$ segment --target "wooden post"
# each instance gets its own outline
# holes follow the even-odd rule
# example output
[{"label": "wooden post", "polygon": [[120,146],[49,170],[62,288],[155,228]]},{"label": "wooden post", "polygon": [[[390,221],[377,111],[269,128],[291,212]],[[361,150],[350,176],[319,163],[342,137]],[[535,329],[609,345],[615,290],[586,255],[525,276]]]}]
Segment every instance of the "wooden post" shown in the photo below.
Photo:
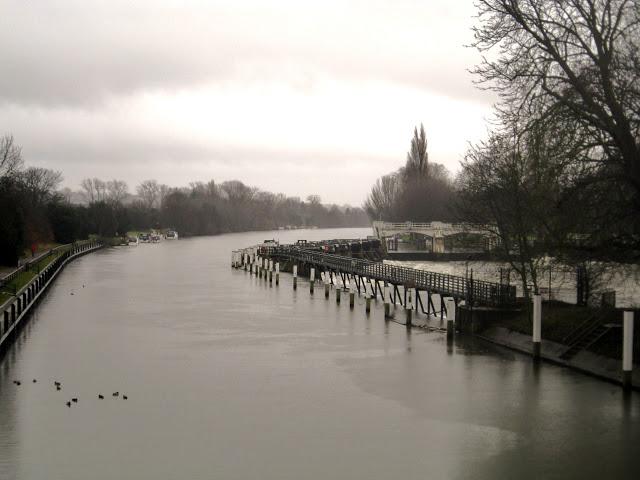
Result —
[{"label": "wooden post", "polygon": [[324,283],[325,299],[328,299],[329,297],[330,285],[329,281],[330,275],[330,273],[325,271],[324,274]]},{"label": "wooden post", "polygon": [[297,265],[293,265],[293,290],[296,290],[297,288],[297,277],[298,269]]},{"label": "wooden post", "polygon": [[387,283],[385,281],[384,288],[384,315],[385,319],[390,318],[390,296],[389,287]]},{"label": "wooden post", "polygon": [[275,267],[275,272],[276,286],[279,286],[279,275],[280,267],[279,262],[276,262]]},{"label": "wooden post", "polygon": [[533,348],[533,357],[536,361],[540,359],[541,349],[541,295],[533,295],[533,330],[532,334]]},{"label": "wooden post", "polygon": [[408,290],[408,299],[405,304],[406,326],[409,329],[412,325],[412,301],[411,290],[405,287],[405,291],[407,292]]},{"label": "wooden post", "polygon": [[366,305],[365,309],[367,316],[370,312],[371,308],[371,296],[365,293],[366,301]]},{"label": "wooden post", "polygon": [[349,281],[349,303],[350,309],[354,309],[355,293],[355,285],[353,279]]},{"label": "wooden post", "polygon": [[446,302],[447,318],[447,339],[452,341],[454,334],[455,321],[456,311],[456,307],[455,300],[450,297],[441,298],[441,303]]},{"label": "wooden post", "polygon": [[633,352],[634,311],[625,311],[623,315],[623,358],[622,362],[623,378],[623,386],[626,390],[630,390],[632,387]]},{"label": "wooden post", "polygon": [[310,294],[313,294],[314,292],[315,271],[315,267],[311,267],[310,272]]},{"label": "wooden post", "polygon": [[336,288],[336,303],[339,305],[341,302],[341,290],[340,288]]}]

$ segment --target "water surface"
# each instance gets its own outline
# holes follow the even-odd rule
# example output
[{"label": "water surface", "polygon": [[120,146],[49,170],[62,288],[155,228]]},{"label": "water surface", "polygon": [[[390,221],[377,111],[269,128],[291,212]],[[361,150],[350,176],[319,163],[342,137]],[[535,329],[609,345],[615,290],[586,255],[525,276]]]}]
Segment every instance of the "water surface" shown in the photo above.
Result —
[{"label": "water surface", "polygon": [[[65,480],[106,479],[351,479],[640,478],[640,398],[624,396],[618,387],[552,365],[534,366],[528,357],[464,337],[449,347],[442,333],[412,330],[393,322],[385,324],[380,303],[367,318],[361,298],[353,311],[317,293],[311,297],[304,279],[293,293],[290,276],[284,273],[278,288],[230,267],[230,250],[275,237],[291,242],[299,238],[348,238],[371,234],[369,229],[232,234],[104,250],[72,262],[47,294],[19,338],[0,362],[0,478]],[[79,402],[68,409],[64,402],[78,396]],[[111,395],[115,390],[128,395],[128,401]],[[54,379],[63,383],[60,393],[53,386]]]}]

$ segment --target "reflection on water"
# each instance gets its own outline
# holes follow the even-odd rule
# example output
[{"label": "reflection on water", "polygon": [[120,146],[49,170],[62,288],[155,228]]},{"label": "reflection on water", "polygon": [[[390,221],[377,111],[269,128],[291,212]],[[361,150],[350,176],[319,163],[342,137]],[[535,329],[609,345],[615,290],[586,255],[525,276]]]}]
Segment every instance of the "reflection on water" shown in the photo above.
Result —
[{"label": "reflection on water", "polygon": [[[554,366],[533,364],[529,358],[463,336],[448,344],[443,333],[408,330],[401,324],[384,321],[381,303],[375,304],[367,318],[362,297],[352,310],[320,295],[310,296],[303,283],[294,293],[288,274],[283,274],[278,288],[229,267],[230,250],[276,236],[284,240],[360,237],[370,230],[314,231],[236,234],[111,249],[84,257],[68,266],[0,365],[0,478],[95,479],[129,478],[142,479],[231,479],[548,478],[635,478],[640,472],[635,454],[640,436],[640,401],[637,394],[626,396],[616,387]],[[64,404],[74,396],[79,401],[70,408]],[[61,392],[54,389],[53,380],[62,382]]]}]

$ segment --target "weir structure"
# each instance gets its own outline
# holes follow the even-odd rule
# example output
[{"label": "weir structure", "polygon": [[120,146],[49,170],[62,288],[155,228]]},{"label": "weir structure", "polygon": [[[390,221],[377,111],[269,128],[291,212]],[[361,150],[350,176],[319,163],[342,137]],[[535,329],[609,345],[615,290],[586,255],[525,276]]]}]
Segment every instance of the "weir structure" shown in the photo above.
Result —
[{"label": "weir structure", "polygon": [[[36,305],[41,296],[67,263],[83,255],[99,249],[104,246],[103,242],[90,240],[62,246],[52,250],[48,255],[56,254],[58,250],[63,252],[56,259],[40,270],[36,274],[27,284],[12,293],[12,297],[0,306],[0,353],[13,340],[18,329],[24,322],[32,307]],[[3,279],[1,287],[5,285],[18,274],[31,268],[28,264],[19,268]]]},{"label": "weir structure", "polygon": [[393,222],[373,221],[373,230],[377,238],[387,243],[389,247],[397,250],[397,240],[398,236],[409,234],[419,235],[430,240],[428,250],[434,253],[445,253],[445,238],[456,235],[476,235],[485,238],[487,242],[487,249],[490,251],[494,249],[498,242],[498,236],[490,232],[493,230],[487,225],[464,223],[449,223],[437,221],[423,223],[409,222]]}]

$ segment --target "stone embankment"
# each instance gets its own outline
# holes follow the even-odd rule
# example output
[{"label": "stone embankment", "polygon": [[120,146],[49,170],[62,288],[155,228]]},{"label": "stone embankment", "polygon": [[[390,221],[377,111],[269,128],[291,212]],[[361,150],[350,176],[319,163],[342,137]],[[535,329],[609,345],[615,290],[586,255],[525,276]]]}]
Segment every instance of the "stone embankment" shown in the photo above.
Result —
[{"label": "stone embankment", "polygon": [[[23,325],[31,310],[67,263],[81,256],[101,248],[105,245],[99,241],[86,241],[64,246],[64,250],[52,261],[45,267],[41,269],[24,285],[15,291],[11,292],[11,297],[0,306],[0,353],[13,342],[19,328]],[[24,272],[26,266],[18,269],[11,275],[17,275]],[[6,286],[9,275],[3,282]]]}]

